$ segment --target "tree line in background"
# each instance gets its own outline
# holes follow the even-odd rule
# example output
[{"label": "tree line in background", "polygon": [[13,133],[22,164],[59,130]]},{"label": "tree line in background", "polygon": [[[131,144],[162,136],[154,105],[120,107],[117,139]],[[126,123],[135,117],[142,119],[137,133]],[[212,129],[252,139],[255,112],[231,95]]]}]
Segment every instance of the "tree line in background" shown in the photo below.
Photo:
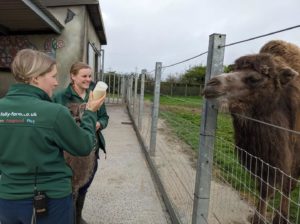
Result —
[{"label": "tree line in background", "polygon": [[[182,74],[169,75],[165,80],[161,82],[161,94],[173,96],[197,96],[201,95],[204,86],[205,80],[206,66],[200,65],[191,67]],[[125,74],[119,74],[114,71],[110,71],[104,74],[104,81],[110,86],[111,90],[113,89],[117,90],[118,89],[117,85],[116,77],[123,75],[136,75],[135,73]],[[145,91],[148,93],[152,93],[154,88],[154,83],[155,79],[153,74],[146,74],[145,81]],[[224,66],[224,72],[228,72],[232,70],[232,66],[231,65],[227,66]],[[113,88],[114,82],[115,84],[115,88]]]},{"label": "tree line in background", "polygon": [[[207,66],[200,65],[191,67],[182,74],[178,75],[179,74],[171,74],[166,78],[165,82],[175,83],[194,84],[204,84],[205,79],[206,67]],[[105,73],[105,76],[122,75],[133,75],[136,73],[124,74],[120,74],[114,71],[110,71]],[[231,71],[232,70],[232,66],[231,65],[227,66],[225,64],[224,68],[224,72],[227,73]],[[154,75],[146,75],[146,81],[154,81]]]},{"label": "tree line in background", "polygon": [[[169,75],[166,80],[166,82],[177,83],[193,84],[197,84],[204,85],[205,80],[206,66],[200,65],[198,66],[194,66],[190,68],[184,73],[178,76],[179,75]],[[229,66],[224,66],[224,72],[226,72],[226,73],[232,70],[232,66],[231,65]]]}]

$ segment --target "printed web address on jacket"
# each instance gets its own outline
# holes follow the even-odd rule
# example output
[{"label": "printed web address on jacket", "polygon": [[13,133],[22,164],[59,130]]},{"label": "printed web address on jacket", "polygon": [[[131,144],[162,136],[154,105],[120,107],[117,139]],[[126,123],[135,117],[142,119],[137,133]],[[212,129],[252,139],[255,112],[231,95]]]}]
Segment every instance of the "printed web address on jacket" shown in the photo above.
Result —
[{"label": "printed web address on jacket", "polygon": [[37,113],[35,112],[31,113],[27,113],[13,112],[0,112],[0,116],[3,117],[7,117],[5,118],[12,117],[36,117],[37,115]]}]

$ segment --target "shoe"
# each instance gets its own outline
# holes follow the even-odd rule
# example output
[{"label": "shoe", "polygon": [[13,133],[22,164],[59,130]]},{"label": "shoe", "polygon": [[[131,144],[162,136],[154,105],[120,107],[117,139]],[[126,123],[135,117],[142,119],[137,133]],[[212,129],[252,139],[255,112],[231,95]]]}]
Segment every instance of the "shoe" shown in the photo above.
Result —
[{"label": "shoe", "polygon": [[87,194],[82,195],[78,194],[78,197],[76,201],[76,224],[88,224],[82,217],[82,210],[83,208],[86,195]]}]

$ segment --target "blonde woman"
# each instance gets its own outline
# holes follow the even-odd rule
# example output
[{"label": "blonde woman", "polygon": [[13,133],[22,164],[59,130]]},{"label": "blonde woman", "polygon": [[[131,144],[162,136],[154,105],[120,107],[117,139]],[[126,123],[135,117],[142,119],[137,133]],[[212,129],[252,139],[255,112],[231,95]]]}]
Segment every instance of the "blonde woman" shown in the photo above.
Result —
[{"label": "blonde woman", "polygon": [[[75,118],[75,119],[79,121],[78,114],[82,105],[89,101],[89,95],[95,84],[92,81],[92,71],[91,67],[87,64],[83,62],[76,62],[71,66],[70,71],[70,83],[67,88],[55,94],[53,101],[68,107]],[[109,117],[106,111],[105,103],[104,102],[97,112],[97,116],[96,127],[95,131],[97,139],[97,143],[95,155],[95,160],[93,164],[93,171],[89,178],[89,180],[84,186],[80,187],[76,203],[76,224],[82,224],[86,223],[82,217],[82,211],[84,204],[86,194],[88,189],[92,182],[98,166],[99,152],[99,148],[103,150],[104,153],[106,153],[105,144],[105,140],[103,136],[101,131],[107,127],[108,123]],[[76,141],[76,138],[73,139]]]},{"label": "blonde woman", "polygon": [[73,155],[80,156],[88,155],[93,147],[94,142],[97,116],[96,112],[104,101],[104,97],[98,100],[94,100],[91,94],[79,128],[66,107],[52,102],[51,97],[55,88],[58,84],[57,79],[57,69],[55,60],[41,52],[29,49],[23,49],[17,53],[11,66],[13,75],[18,83],[11,86],[5,97],[0,100],[0,175],[0,224],[11,224],[15,223],[24,224],[32,223],[45,224],[53,223],[60,224],[73,224],[74,218],[71,183],[72,172],[65,162],[62,151],[65,150]]}]

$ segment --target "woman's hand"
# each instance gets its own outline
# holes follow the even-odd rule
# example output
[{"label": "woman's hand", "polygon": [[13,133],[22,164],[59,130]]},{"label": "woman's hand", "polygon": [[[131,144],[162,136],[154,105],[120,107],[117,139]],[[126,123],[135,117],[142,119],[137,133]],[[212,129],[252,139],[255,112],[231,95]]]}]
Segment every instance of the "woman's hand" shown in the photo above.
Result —
[{"label": "woman's hand", "polygon": [[99,130],[101,126],[100,122],[97,121],[96,124],[96,131],[98,131]]},{"label": "woman's hand", "polygon": [[98,99],[94,99],[92,91],[90,91],[89,95],[89,99],[86,106],[86,109],[91,111],[96,112],[101,106],[104,102],[106,97],[106,94],[100,98]]}]

